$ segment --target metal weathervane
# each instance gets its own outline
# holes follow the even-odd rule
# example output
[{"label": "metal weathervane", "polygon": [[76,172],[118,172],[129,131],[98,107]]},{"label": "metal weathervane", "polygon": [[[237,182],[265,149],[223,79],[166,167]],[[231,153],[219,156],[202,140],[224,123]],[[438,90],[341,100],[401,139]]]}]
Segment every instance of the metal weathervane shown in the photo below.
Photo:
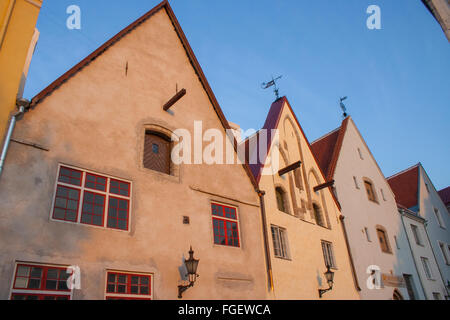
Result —
[{"label": "metal weathervane", "polygon": [[348,116],[346,107],[343,102],[343,101],[347,100],[348,97],[346,96],[342,98],[340,98],[340,106],[343,112],[343,117],[346,118]]},{"label": "metal weathervane", "polygon": [[274,79],[272,75],[272,80],[266,83],[262,83],[261,87],[263,88],[261,89],[267,89],[273,86],[274,87],[274,91],[277,101],[279,98],[279,90],[277,86],[276,81],[282,78],[282,76],[280,76]]}]

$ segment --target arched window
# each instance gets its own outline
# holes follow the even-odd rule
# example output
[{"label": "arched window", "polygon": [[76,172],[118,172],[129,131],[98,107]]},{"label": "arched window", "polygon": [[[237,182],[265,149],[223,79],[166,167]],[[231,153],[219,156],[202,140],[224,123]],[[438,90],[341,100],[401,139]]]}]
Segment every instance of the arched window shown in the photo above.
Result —
[{"label": "arched window", "polygon": [[278,210],[282,211],[283,212],[288,213],[287,207],[286,204],[286,194],[282,188],[280,187],[278,187],[274,190],[276,191],[276,195]]},{"label": "arched window", "polygon": [[145,168],[149,169],[170,175],[171,167],[171,139],[165,135],[161,133],[154,131],[146,131],[145,135],[144,150],[143,164]]},{"label": "arched window", "polygon": [[391,248],[389,242],[387,233],[385,229],[381,227],[377,227],[377,234],[380,244],[381,250],[386,253],[392,253]]},{"label": "arched window", "polygon": [[364,179],[364,184],[368,198],[369,200],[374,202],[378,202],[377,199],[375,191],[375,189],[372,182],[367,179]]},{"label": "arched window", "polygon": [[321,226],[325,227],[325,223],[323,217],[321,208],[316,204],[313,204],[313,206],[314,216],[317,224]]}]

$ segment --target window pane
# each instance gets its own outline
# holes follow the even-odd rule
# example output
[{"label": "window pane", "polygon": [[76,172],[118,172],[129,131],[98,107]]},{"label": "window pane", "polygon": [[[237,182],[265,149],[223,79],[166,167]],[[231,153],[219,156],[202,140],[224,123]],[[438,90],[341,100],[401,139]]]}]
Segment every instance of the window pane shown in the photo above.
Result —
[{"label": "window pane", "polygon": [[27,288],[28,286],[28,278],[18,278],[20,277],[16,278],[15,285],[16,288]]},{"label": "window pane", "polygon": [[17,276],[26,277],[28,277],[29,276],[30,268],[31,267],[25,266],[18,266],[17,269]]}]

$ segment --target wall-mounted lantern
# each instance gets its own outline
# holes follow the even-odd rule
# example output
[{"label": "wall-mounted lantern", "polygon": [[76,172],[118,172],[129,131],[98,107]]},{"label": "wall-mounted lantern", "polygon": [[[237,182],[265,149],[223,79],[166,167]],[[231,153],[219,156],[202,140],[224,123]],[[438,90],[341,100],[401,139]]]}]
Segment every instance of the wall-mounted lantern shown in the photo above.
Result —
[{"label": "wall-mounted lantern", "polygon": [[319,297],[322,298],[323,294],[333,289],[334,279],[334,272],[330,270],[330,266],[327,266],[327,270],[324,274],[326,279],[329,286],[329,288],[327,289],[319,289]]},{"label": "wall-mounted lantern", "polygon": [[189,254],[189,259],[185,260],[185,264],[187,271],[188,272],[186,276],[188,277],[189,284],[187,285],[179,285],[178,288],[178,298],[181,299],[182,297],[183,292],[184,292],[191,287],[193,287],[198,276],[197,271],[199,260],[195,259],[194,258],[194,252],[191,245],[190,249]]}]

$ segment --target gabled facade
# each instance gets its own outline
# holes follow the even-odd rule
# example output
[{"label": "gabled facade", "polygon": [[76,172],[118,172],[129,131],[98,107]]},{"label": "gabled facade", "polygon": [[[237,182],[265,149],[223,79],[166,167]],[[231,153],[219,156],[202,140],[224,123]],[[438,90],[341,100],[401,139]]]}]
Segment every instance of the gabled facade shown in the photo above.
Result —
[{"label": "gabled facade", "polygon": [[[0,299],[178,299],[178,285],[186,285],[184,262],[191,245],[200,261],[197,272],[200,276],[193,287],[182,294],[187,299],[265,299],[267,290],[259,199],[253,177],[246,165],[176,164],[168,160],[173,144],[171,137],[177,129],[184,129],[194,137],[194,121],[201,121],[204,130],[215,129],[225,133],[229,126],[168,2],[164,1],[114,37],[32,99],[32,108],[17,125],[0,182]],[[69,290],[64,284],[68,276],[65,269],[80,270],[80,289]],[[167,112],[162,108],[174,95],[180,98]],[[182,87],[186,90],[183,97],[179,97]]]},{"label": "gabled facade", "polygon": [[448,289],[446,289],[447,284],[450,283],[450,233],[448,229],[450,226],[450,216],[446,207],[422,165],[418,164],[388,178],[388,181],[396,197],[398,203],[414,212],[419,216],[426,220],[427,235],[428,235],[438,267],[432,274],[432,278],[438,281],[441,276],[443,282],[440,292],[442,300],[444,298],[442,292],[449,296]]},{"label": "gabled facade", "polygon": [[[359,299],[352,271],[353,267],[345,239],[339,206],[330,189],[322,186],[327,182],[311,151],[309,143],[287,99],[283,97],[273,103],[268,114],[264,127],[256,134],[248,138],[243,144],[249,152],[248,160],[261,191],[265,193],[263,200],[268,257],[269,276],[272,287],[270,298],[277,299],[319,299],[318,289],[325,289],[329,287],[324,275],[328,265],[334,273],[333,289],[323,294],[322,299]],[[293,169],[283,174],[278,171],[293,165]],[[268,157],[264,151],[257,157],[257,153],[267,145]],[[267,132],[268,139],[264,140]],[[320,186],[320,190],[313,189]]]},{"label": "gabled facade", "polygon": [[411,279],[417,289],[417,295],[413,298],[424,299],[420,282],[398,212],[394,196],[377,163],[351,117],[346,117],[339,128],[329,133],[311,144],[312,149],[326,177],[327,181],[334,180],[334,191],[340,204],[345,221],[352,255],[354,259],[361,299],[368,300],[410,299],[405,283],[404,276]]},{"label": "gabled facade", "polygon": [[[439,273],[439,268],[437,264],[427,232],[426,226],[427,221],[421,217],[415,212],[407,209],[399,205],[399,210],[404,228],[411,250],[423,290],[424,297],[428,300],[443,300],[446,295],[445,288]],[[418,297],[417,289],[409,278],[405,276],[405,280],[408,291],[409,297]]]}]

